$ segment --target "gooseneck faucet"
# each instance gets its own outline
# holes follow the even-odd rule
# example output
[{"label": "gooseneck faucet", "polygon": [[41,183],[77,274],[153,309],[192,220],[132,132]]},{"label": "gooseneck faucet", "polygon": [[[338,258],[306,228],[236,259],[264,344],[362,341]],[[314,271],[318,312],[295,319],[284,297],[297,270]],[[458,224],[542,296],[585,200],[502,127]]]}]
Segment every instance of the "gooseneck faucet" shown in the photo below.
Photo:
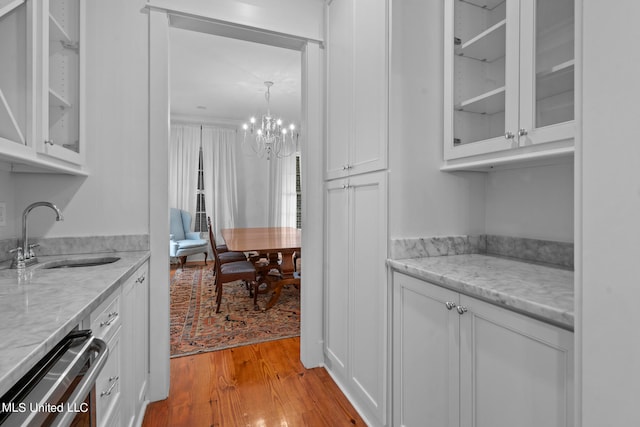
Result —
[{"label": "gooseneck faucet", "polygon": [[[38,246],[37,244],[29,245],[28,240],[28,215],[34,208],[42,206],[48,207],[55,211],[56,215],[56,221],[62,221],[63,217],[61,212],[53,203],[41,201],[43,202],[36,202],[26,207],[22,217],[22,246],[15,249],[18,253],[12,265],[13,269],[19,266],[23,261],[25,266],[37,263],[37,258],[33,250],[34,247]],[[21,256],[23,260],[20,260]]]}]

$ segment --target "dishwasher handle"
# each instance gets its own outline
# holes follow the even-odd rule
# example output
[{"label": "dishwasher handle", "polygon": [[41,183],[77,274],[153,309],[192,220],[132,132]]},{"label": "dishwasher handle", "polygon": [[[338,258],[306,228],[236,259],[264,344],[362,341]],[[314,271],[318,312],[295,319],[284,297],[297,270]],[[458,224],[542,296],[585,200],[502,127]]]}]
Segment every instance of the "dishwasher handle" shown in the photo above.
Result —
[{"label": "dishwasher handle", "polygon": [[[106,343],[101,339],[92,337],[86,351],[91,351],[96,353],[96,357],[91,364],[89,368],[78,385],[68,399],[67,404],[77,407],[85,400],[86,396],[90,393],[94,386],[97,378],[102,370],[108,358],[109,350]],[[71,423],[76,414],[67,410],[59,415],[52,424],[52,427],[68,427]]]}]

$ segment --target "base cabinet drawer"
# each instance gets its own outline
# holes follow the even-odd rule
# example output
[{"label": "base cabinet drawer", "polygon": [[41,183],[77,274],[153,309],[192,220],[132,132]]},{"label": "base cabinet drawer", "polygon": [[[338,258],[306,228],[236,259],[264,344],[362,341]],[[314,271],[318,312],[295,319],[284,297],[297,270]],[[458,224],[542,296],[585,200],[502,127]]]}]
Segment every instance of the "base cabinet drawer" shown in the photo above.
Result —
[{"label": "base cabinet drawer", "polygon": [[120,425],[120,416],[115,417],[119,412],[122,380],[121,367],[121,350],[120,329],[118,329],[107,344],[109,351],[109,355],[106,363],[96,381],[95,389],[96,411],[97,426]]},{"label": "base cabinet drawer", "polygon": [[432,427],[452,427],[471,426],[478,427],[521,426],[573,427],[573,380],[574,352],[573,333],[529,317],[400,273],[393,273],[393,426],[423,426],[426,419]]}]

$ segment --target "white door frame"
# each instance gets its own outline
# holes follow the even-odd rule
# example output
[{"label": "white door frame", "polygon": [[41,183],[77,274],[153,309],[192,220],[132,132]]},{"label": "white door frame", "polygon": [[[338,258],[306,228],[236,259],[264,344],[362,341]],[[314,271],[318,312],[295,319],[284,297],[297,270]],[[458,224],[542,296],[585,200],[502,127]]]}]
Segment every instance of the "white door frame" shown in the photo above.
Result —
[{"label": "white door frame", "polygon": [[305,262],[304,271],[304,283],[301,287],[301,343],[300,358],[306,368],[323,365],[322,337],[323,313],[323,209],[324,83],[324,54],[322,42],[190,14],[181,13],[149,5],[149,168],[150,178],[149,223],[151,259],[150,266],[151,289],[150,296],[150,383],[148,400],[153,401],[167,398],[169,390],[169,274],[168,233],[169,226],[168,207],[168,144],[170,132],[169,30],[172,26],[292,49],[300,50],[302,54],[301,158],[302,162],[302,244]]}]

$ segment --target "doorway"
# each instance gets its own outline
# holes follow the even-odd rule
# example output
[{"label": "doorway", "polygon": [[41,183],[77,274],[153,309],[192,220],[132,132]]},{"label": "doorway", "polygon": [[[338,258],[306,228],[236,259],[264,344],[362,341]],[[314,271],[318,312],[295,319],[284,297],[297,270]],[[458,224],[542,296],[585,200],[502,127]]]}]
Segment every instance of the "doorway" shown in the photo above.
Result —
[{"label": "doorway", "polygon": [[151,267],[151,280],[155,283],[151,298],[151,334],[156,343],[150,362],[151,369],[150,396],[151,400],[162,399],[168,392],[169,370],[168,339],[168,255],[166,249],[168,245],[166,208],[168,204],[166,189],[162,191],[163,183],[167,182],[167,166],[170,111],[169,82],[169,47],[171,27],[194,30],[206,33],[226,36],[296,50],[301,51],[302,89],[301,127],[303,131],[300,141],[302,157],[302,222],[303,226],[302,245],[305,249],[305,259],[314,259],[313,263],[305,262],[305,279],[301,291],[301,360],[306,367],[319,366],[323,361],[322,349],[323,195],[322,189],[323,175],[323,116],[324,56],[321,42],[237,25],[231,23],[197,17],[174,14],[168,10],[151,8],[149,13],[150,27],[149,90],[150,114],[150,158],[155,160],[150,164],[150,245],[152,254]]}]

